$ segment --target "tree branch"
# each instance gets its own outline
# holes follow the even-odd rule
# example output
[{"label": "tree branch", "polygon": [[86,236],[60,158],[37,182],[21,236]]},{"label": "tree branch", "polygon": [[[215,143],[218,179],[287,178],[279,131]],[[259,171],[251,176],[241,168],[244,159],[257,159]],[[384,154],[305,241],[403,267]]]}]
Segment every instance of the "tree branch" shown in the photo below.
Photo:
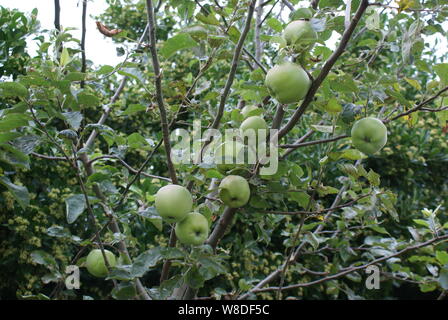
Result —
[{"label": "tree branch", "polygon": [[[380,263],[389,259],[403,254],[409,251],[425,247],[434,243],[443,242],[448,241],[448,235],[442,235],[444,236],[439,236],[425,242],[411,246],[410,246],[395,253],[381,258],[376,259],[370,262],[360,266],[354,267],[349,268],[341,272],[310,282],[286,286],[280,290],[288,290],[303,287],[307,287],[311,286],[339,278],[353,272],[367,268],[368,266]],[[279,287],[270,287],[266,288],[262,288],[254,290],[253,292],[261,292],[274,291],[279,290]]]},{"label": "tree branch", "polygon": [[[86,32],[86,26],[87,0],[82,0],[82,26],[81,45],[80,43],[81,49],[82,60],[81,65],[81,72],[84,73],[86,72],[86,52],[85,48]],[[81,88],[84,88],[85,83],[83,79],[80,84]]]},{"label": "tree branch", "polygon": [[318,89],[330,71],[333,66],[344,51],[356,27],[365,11],[368,6],[368,0],[361,0],[361,2],[348,28],[347,28],[342,36],[340,43],[338,47],[323,66],[321,71],[317,77],[313,82],[304,100],[299,108],[295,112],[291,118],[283,128],[279,131],[278,135],[278,139],[280,139],[286,135],[295,125],[297,123],[312,101]]}]

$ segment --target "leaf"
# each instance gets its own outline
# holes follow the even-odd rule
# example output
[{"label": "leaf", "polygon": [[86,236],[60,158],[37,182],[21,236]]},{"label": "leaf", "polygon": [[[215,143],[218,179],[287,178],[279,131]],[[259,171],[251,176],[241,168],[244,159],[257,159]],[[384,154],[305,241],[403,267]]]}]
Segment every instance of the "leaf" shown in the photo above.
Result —
[{"label": "leaf", "polygon": [[64,67],[66,65],[70,62],[70,56],[67,47],[64,47],[61,54],[60,59],[60,66]]},{"label": "leaf", "polygon": [[134,298],[137,294],[135,287],[135,285],[131,282],[121,282],[113,289],[111,293],[113,298],[117,300],[130,300]]},{"label": "leaf", "polygon": [[202,287],[205,281],[204,277],[201,274],[196,266],[194,266],[187,271],[184,277],[185,281],[188,285],[194,289],[198,289],[198,288]]},{"label": "leaf", "polygon": [[28,95],[28,90],[26,87],[19,83],[15,82],[0,82],[0,94],[4,97],[17,97],[26,98]]},{"label": "leaf", "polygon": [[442,269],[440,272],[439,278],[437,280],[439,284],[444,290],[448,290],[448,269]]},{"label": "leaf", "polygon": [[198,13],[195,18],[202,22],[206,24],[219,26],[219,20],[212,14],[210,14],[206,15],[202,13]]},{"label": "leaf", "polygon": [[266,19],[266,24],[275,31],[277,32],[281,32],[283,29],[282,23],[277,19],[275,18],[271,18],[267,20]]},{"label": "leaf", "polygon": [[310,198],[310,197],[307,193],[303,192],[293,192],[292,194],[291,192],[290,198],[298,203],[302,208],[306,208],[308,205]]},{"label": "leaf", "polygon": [[96,96],[87,92],[83,91],[78,94],[76,98],[79,104],[84,106],[87,107],[92,107],[100,105],[100,99]]},{"label": "leaf", "polygon": [[379,30],[380,28],[380,18],[379,14],[375,9],[372,14],[369,16],[367,18],[365,23],[368,30]]},{"label": "leaf", "polygon": [[81,81],[86,79],[86,74],[81,72],[70,72],[65,76],[64,80],[73,81]]},{"label": "leaf", "polygon": [[28,126],[29,116],[25,114],[13,113],[12,114],[8,114],[0,120],[0,131],[9,131],[20,127],[27,126]]},{"label": "leaf", "polygon": [[437,251],[436,254],[436,258],[440,263],[440,264],[444,265],[448,264],[448,252],[444,251]]},{"label": "leaf", "polygon": [[[417,80],[413,79],[411,79],[406,77],[404,78],[406,82],[407,82],[413,87],[418,90],[421,90],[422,88],[420,84]],[[447,71],[448,73],[448,70]]]},{"label": "leaf", "polygon": [[146,107],[140,104],[130,104],[126,110],[125,110],[119,114],[120,116],[127,115],[127,116],[132,115],[138,112],[145,111],[146,109]]},{"label": "leaf", "polygon": [[26,187],[13,184],[10,180],[10,179],[4,176],[0,176],[0,184],[4,185],[11,193],[16,201],[18,202],[20,206],[24,209],[29,205],[30,199],[29,193]]},{"label": "leaf", "polygon": [[12,141],[12,145],[16,148],[21,152],[26,155],[30,154],[41,141],[41,138],[37,136],[33,135],[27,135],[20,137]]},{"label": "leaf", "polygon": [[56,261],[54,257],[50,254],[44,251],[40,250],[36,250],[31,253],[30,256],[33,262],[44,266],[51,270],[57,270],[58,266]]},{"label": "leaf", "polygon": [[78,194],[70,196],[65,200],[66,206],[66,212],[67,222],[70,224],[76,221],[77,218],[83,213],[86,208],[86,203],[85,198],[83,194]]},{"label": "leaf", "polygon": [[74,130],[78,130],[80,127],[81,121],[82,123],[83,116],[80,111],[77,111],[73,112],[68,112],[62,113],[62,114],[68,123]]},{"label": "leaf", "polygon": [[190,48],[197,46],[197,44],[189,34],[183,33],[181,33],[165,41],[160,51],[160,52],[164,58],[168,58],[178,51]]},{"label": "leaf", "polygon": [[444,85],[448,85],[448,63],[441,63],[434,66],[434,70],[439,77],[441,81]]}]

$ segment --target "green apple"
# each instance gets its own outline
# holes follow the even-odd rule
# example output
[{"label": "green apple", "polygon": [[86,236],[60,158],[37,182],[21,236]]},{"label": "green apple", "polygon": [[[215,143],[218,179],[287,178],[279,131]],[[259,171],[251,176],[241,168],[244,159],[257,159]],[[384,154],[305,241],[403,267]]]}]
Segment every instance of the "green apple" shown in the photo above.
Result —
[{"label": "green apple", "polygon": [[250,116],[254,116],[262,114],[262,109],[255,105],[248,105],[241,109],[241,114],[242,114],[244,119],[246,119]]},{"label": "green apple", "polygon": [[258,142],[259,133],[260,134],[258,130],[266,130],[266,137],[268,133],[267,130],[268,130],[268,126],[266,122],[262,117],[258,116],[252,116],[244,120],[240,126],[240,130],[243,136],[246,135],[250,136],[250,130],[254,130],[253,131]]},{"label": "green apple", "polygon": [[[89,273],[96,277],[107,277],[108,273],[107,267],[104,258],[100,249],[93,249],[88,255],[86,259],[85,265]],[[104,250],[105,255],[107,259],[109,266],[112,268],[116,266],[116,257],[112,252],[108,250]]]},{"label": "green apple", "polygon": [[162,218],[169,223],[179,222],[192,210],[193,200],[190,192],[186,188],[179,185],[170,184],[163,187],[159,189],[155,197],[155,207],[157,211]]},{"label": "green apple", "polygon": [[310,50],[314,43],[318,37],[316,32],[309,21],[301,20],[296,20],[289,23],[285,29],[283,33],[283,37],[286,41],[287,45],[292,46],[296,51]]},{"label": "green apple", "polygon": [[241,142],[228,140],[215,147],[217,148],[214,151],[215,162],[217,165],[217,170],[224,174],[228,171],[233,169],[237,166],[238,162],[237,160],[240,159],[244,160],[244,155],[245,147]]},{"label": "green apple", "polygon": [[354,146],[360,151],[368,155],[371,155],[377,152],[383,148],[387,141],[387,129],[381,120],[371,117],[366,117],[355,122],[352,128],[351,133],[352,141]]},{"label": "green apple", "polygon": [[176,224],[175,231],[176,236],[181,243],[188,245],[200,245],[204,243],[208,236],[209,232],[209,225],[206,217],[199,213],[193,212],[189,212],[186,216],[182,221]]},{"label": "green apple", "polygon": [[222,201],[230,208],[238,208],[244,206],[249,201],[250,195],[250,188],[248,183],[245,178],[235,175],[229,175],[222,180],[219,186],[219,196]]},{"label": "green apple", "polygon": [[265,80],[265,84],[273,97],[281,103],[284,104],[294,103],[300,101],[306,96],[311,84],[308,74],[300,66],[290,62],[286,62],[275,66],[268,71]]}]

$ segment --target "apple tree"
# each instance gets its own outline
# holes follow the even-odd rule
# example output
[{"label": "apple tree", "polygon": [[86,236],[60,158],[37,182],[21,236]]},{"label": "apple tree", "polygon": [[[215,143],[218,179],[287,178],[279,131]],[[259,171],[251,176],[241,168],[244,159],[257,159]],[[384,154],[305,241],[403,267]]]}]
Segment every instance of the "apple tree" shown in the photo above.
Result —
[{"label": "apple tree", "polygon": [[[109,9],[97,19],[98,32],[113,40],[123,61],[114,67],[90,62],[84,22],[81,40],[74,38],[62,22],[34,39],[39,48],[22,75],[0,81],[0,182],[5,210],[5,234],[16,234],[14,215],[27,217],[44,208],[55,217],[36,224],[35,231],[28,231],[29,222],[23,222],[25,239],[41,234],[24,253],[25,262],[40,266],[42,274],[34,287],[18,297],[42,299],[92,298],[137,299],[328,299],[397,298],[405,285],[414,286],[413,294],[429,294],[442,299],[448,289],[447,219],[448,179],[443,169],[425,179],[435,184],[417,189],[417,174],[435,166],[447,167],[448,55],[440,44],[447,35],[448,5],[442,1],[294,0],[120,1],[108,0]],[[247,155],[253,147],[262,148],[276,165],[275,172],[262,171],[269,165],[262,156],[253,163],[235,163],[238,154]],[[255,130],[254,140],[237,139],[218,143],[212,135],[197,134],[207,130],[223,133],[232,128],[243,134]],[[81,288],[67,288],[67,265],[80,267]],[[176,148],[175,133],[182,130],[191,138],[186,148]],[[379,270],[375,291],[366,283],[373,267]],[[216,156],[230,161],[222,163],[206,161],[206,150],[214,150]],[[176,161],[178,155],[194,149],[189,162]],[[53,185],[62,186],[56,197],[47,190]],[[410,199],[408,188],[424,194]],[[83,12],[87,13],[89,2],[83,1]],[[6,62],[12,64],[17,58],[11,55]],[[425,197],[424,190],[438,191]]]}]

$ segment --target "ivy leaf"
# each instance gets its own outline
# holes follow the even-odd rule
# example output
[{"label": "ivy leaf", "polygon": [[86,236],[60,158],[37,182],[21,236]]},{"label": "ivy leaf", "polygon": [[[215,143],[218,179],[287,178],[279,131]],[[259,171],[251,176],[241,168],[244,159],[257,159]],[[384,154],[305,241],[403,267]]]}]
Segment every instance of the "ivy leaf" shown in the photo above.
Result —
[{"label": "ivy leaf", "polygon": [[78,194],[70,196],[65,200],[66,206],[66,212],[67,222],[70,224],[76,221],[77,218],[83,213],[86,208],[86,203],[85,198],[83,194]]}]

